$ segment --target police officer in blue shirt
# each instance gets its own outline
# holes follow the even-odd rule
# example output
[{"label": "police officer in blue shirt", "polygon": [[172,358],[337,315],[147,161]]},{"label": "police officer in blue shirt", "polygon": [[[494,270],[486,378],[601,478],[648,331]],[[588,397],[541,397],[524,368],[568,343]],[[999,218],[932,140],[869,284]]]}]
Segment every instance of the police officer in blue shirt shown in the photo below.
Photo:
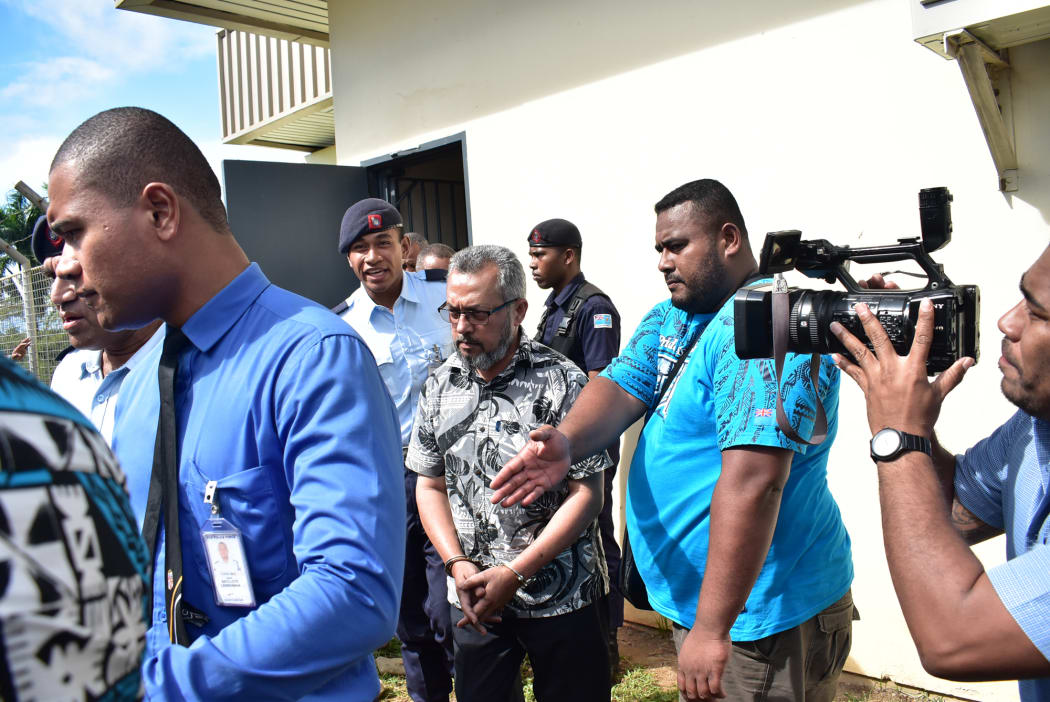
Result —
[{"label": "police officer in blue shirt", "polygon": [[[451,342],[451,328],[436,311],[446,301],[445,270],[410,272],[402,271],[408,243],[402,232],[402,217],[396,208],[382,199],[369,198],[352,205],[345,214],[340,227],[339,248],[362,285],[333,311],[354,328],[372,351],[387,389],[399,414],[402,447],[408,447],[419,393],[431,367],[437,367],[447,355]],[[404,475],[407,516],[407,546],[402,600],[397,632],[401,642],[409,695],[417,702],[447,700],[452,688],[453,651],[444,566],[420,523],[415,497],[417,474],[406,469]]]},{"label": "police officer in blue shirt", "polygon": [[[582,238],[578,228],[569,220],[554,218],[537,224],[528,236],[530,264],[533,279],[541,289],[551,289],[534,339],[566,356],[591,378],[597,376],[620,351],[620,317],[610,298],[596,286],[586,280],[581,270]],[[620,550],[615,537],[612,515],[613,505],[612,494],[619,457],[619,440],[607,448],[614,465],[604,473],[605,489],[605,502],[599,517],[599,525],[610,576],[609,611],[610,661],[614,671],[618,662],[617,630],[623,623],[623,595],[619,592],[617,573],[620,566]]]}]

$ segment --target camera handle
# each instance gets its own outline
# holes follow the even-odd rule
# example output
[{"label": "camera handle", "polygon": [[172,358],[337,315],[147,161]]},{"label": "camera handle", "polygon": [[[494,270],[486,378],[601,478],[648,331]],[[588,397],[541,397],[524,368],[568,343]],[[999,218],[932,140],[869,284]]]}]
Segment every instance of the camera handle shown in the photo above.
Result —
[{"label": "camera handle", "polygon": [[819,393],[820,354],[812,353],[810,361],[810,379],[814,394],[816,414],[811,440],[807,440],[799,435],[790,424],[783,406],[781,387],[784,363],[788,347],[790,303],[788,284],[782,273],[777,273],[774,280],[772,296],[772,324],[774,359],[776,379],[776,413],[778,428],[790,439],[798,443],[809,445],[821,444],[827,438],[828,430],[827,417]]},{"label": "camera handle", "polygon": [[[952,286],[952,281],[943,273],[943,266],[932,259],[918,239],[902,239],[895,245],[889,245],[847,249],[841,252],[845,259],[859,263],[875,263],[894,262],[910,258],[915,261],[927,275],[927,285],[923,290],[935,290]],[[834,276],[850,291],[856,293],[867,293],[878,292],[860,287],[856,280],[850,275],[845,266],[840,264],[833,271]]]}]

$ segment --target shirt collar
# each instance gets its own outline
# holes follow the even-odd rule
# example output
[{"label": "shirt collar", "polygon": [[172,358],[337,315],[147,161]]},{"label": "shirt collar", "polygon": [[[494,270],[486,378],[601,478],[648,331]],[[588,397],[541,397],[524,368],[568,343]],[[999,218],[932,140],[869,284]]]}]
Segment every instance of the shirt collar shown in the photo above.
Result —
[{"label": "shirt collar", "polygon": [[530,367],[533,365],[534,353],[533,341],[519,326],[519,344],[512,361],[503,372],[511,371],[518,366]]},{"label": "shirt collar", "polygon": [[1040,419],[1030,415],[1032,422],[1033,430],[1036,446],[1037,457],[1042,470],[1044,487],[1047,483],[1047,477],[1050,472],[1050,424]]},{"label": "shirt collar", "polygon": [[558,295],[550,293],[544,305],[550,307],[556,305],[560,307],[565,305],[566,303],[576,291],[585,281],[584,276],[582,272],[570,280]]},{"label": "shirt collar", "polygon": [[[359,310],[365,318],[369,318],[374,310],[379,307],[368,294],[362,284],[347,299],[348,304],[352,303],[354,308]],[[417,286],[421,281],[405,270],[402,275],[402,288],[398,298],[415,303],[420,303],[420,296]]]},{"label": "shirt collar", "polygon": [[202,352],[206,352],[220,340],[235,324],[264,290],[269,286],[270,282],[256,263],[252,263],[223,289],[197,310],[183,326],[182,331],[193,345]]},{"label": "shirt collar", "polygon": [[423,283],[413,272],[404,271],[402,277],[403,282],[401,293],[399,297],[414,303],[419,303],[421,300],[420,292],[418,286]]},{"label": "shirt collar", "polygon": [[160,344],[165,335],[162,330],[166,329],[165,325],[161,325],[154,333],[124,364],[117,368],[113,369],[102,379],[102,383],[99,388],[101,390],[108,387],[141,363],[151,350]]},{"label": "shirt collar", "polygon": [[165,335],[162,331],[165,325],[161,325],[147,341],[119,368],[112,372],[123,370],[130,371],[140,363],[150,352],[155,347],[159,344]]},{"label": "shirt collar", "polygon": [[81,363],[81,377],[82,379],[92,375],[100,374],[102,366],[102,351],[98,351],[90,354],[86,360]]}]

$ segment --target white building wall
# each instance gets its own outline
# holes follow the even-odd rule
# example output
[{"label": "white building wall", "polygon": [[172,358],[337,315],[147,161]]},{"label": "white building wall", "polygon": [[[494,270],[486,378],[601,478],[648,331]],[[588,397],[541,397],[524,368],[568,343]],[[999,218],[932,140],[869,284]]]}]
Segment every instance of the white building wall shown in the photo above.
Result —
[{"label": "white building wall", "polygon": [[[561,216],[577,222],[584,236],[583,265],[588,277],[611,294],[623,317],[625,338],[649,307],[667,296],[653,252],[653,202],[679,184],[702,176],[721,179],[738,197],[756,250],[766,231],[792,228],[842,244],[869,245],[918,234],[917,190],[946,184],[954,194],[954,241],[936,256],[956,283],[978,283],[982,290],[982,359],[944,407],[937,429],[944,445],[960,451],[1004,422],[1013,409],[999,394],[997,318],[1018,300],[1018,278],[1050,241],[1050,41],[1013,49],[1013,115],[1020,166],[1020,191],[1004,195],[957,66],[912,42],[908,7],[904,1],[777,3],[664,2],[495,3],[465,0],[403,7],[360,2],[330,4],[338,160],[345,166],[465,130],[474,242],[509,245],[527,262],[525,237],[535,222]],[[1014,683],[949,683],[923,673],[893,593],[883,553],[875,471],[867,455],[868,430],[861,395],[844,377],[839,431],[828,475],[853,540],[856,575],[853,593],[864,619],[856,624],[849,670],[977,700],[1017,699]],[[1002,538],[978,549],[988,566],[1003,561]],[[527,328],[533,329],[546,293],[532,287]]]}]

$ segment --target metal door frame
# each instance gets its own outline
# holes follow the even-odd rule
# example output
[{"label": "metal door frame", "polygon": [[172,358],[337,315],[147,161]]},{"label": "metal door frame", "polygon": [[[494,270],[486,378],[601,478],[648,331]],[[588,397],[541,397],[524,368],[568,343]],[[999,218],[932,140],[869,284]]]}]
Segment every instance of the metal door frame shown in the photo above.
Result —
[{"label": "metal door frame", "polygon": [[385,194],[381,192],[378,173],[380,166],[408,157],[424,156],[426,152],[434,150],[453,144],[458,144],[460,148],[460,156],[462,165],[467,239],[468,246],[473,244],[472,224],[466,140],[466,132],[459,133],[424,143],[416,147],[361,161],[360,165],[367,169],[369,191],[373,196],[385,198]]}]

